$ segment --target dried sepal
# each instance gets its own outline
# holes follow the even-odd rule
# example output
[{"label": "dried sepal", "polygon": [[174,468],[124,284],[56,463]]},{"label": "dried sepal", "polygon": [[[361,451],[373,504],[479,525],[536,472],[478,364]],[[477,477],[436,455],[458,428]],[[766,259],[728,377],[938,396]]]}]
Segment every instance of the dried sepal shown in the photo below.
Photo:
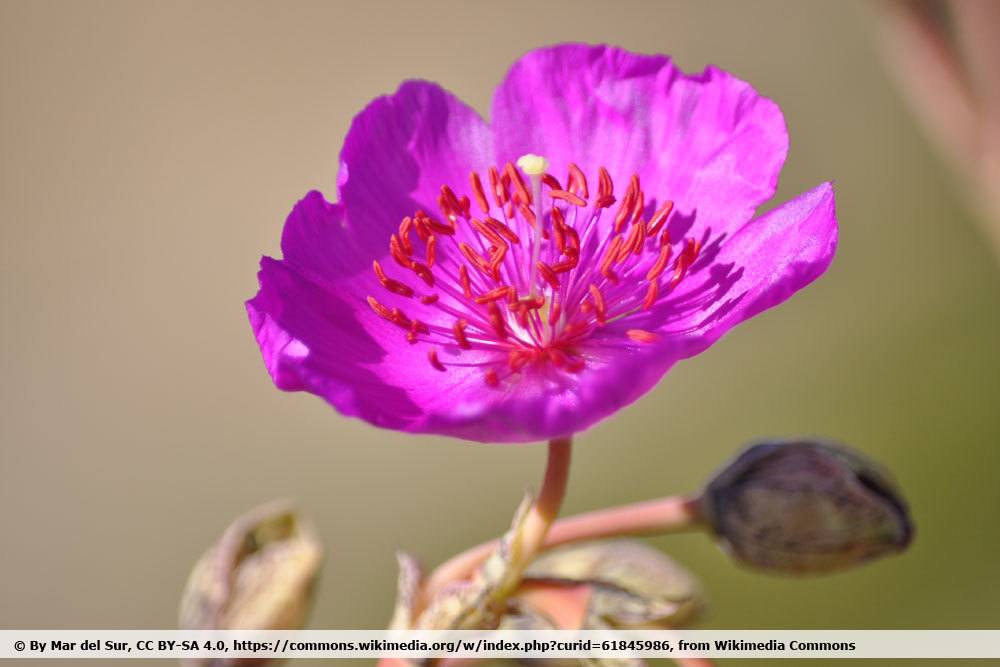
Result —
[{"label": "dried sepal", "polygon": [[411,628],[415,619],[416,604],[423,578],[423,571],[418,559],[403,551],[397,551],[397,558],[399,572],[397,582],[397,597],[389,629],[394,630],[403,630]]},{"label": "dried sepal", "polygon": [[636,540],[611,540],[570,545],[544,553],[529,567],[517,596],[526,603],[555,616],[561,626],[592,629],[607,627],[621,628],[676,627],[689,621],[701,606],[700,584],[692,574],[660,551]]},{"label": "dried sepal", "polygon": [[527,494],[516,511],[511,527],[500,540],[496,550],[470,579],[449,584],[438,593],[416,621],[415,628],[440,630],[451,629],[474,629],[495,628],[502,618],[506,598],[518,585],[523,566],[520,561],[525,520],[533,503],[532,495]]}]

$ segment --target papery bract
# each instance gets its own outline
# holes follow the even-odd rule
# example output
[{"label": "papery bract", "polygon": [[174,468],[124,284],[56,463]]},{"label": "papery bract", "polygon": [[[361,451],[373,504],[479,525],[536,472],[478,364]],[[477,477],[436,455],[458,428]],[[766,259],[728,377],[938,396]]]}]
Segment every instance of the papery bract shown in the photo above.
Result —
[{"label": "papery bract", "polygon": [[246,306],[267,367],[278,388],[316,393],[342,412],[387,428],[497,442],[523,442],[573,434],[626,406],[648,391],[674,363],[703,351],[736,324],[784,300],[824,272],[833,256],[837,239],[833,190],[826,183],[755,219],[755,209],[773,195],[787,150],[787,134],[780,109],[744,82],[712,66],[699,75],[684,75],[665,56],[636,54],[606,46],[564,45],[532,51],[516,62],[494,96],[491,124],[442,88],[423,81],[405,82],[395,94],[376,99],[354,119],[341,155],[337,204],[312,191],[295,206],[284,227],[282,260],[262,259],[259,292]]}]

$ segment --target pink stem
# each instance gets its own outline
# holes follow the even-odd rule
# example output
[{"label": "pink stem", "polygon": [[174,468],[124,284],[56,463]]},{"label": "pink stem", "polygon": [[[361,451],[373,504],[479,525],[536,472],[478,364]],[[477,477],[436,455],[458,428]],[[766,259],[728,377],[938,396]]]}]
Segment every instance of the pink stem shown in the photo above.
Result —
[{"label": "pink stem", "polygon": [[[627,535],[659,534],[701,528],[702,520],[699,498],[674,496],[585,513],[557,521],[551,527],[541,547],[546,549],[569,543]],[[497,546],[497,541],[493,540],[479,545],[455,556],[430,575],[424,590],[431,592],[436,591],[449,582],[469,577],[489,556]]]},{"label": "pink stem", "polygon": [[[525,520],[522,535],[520,566],[525,568],[545,544],[548,532],[560,510],[567,486],[572,448],[571,437],[553,439],[549,444],[547,465],[541,489]],[[431,573],[424,585],[421,596],[422,606],[427,604],[442,588],[450,582],[467,578],[486,560],[499,543],[495,540],[474,548],[475,554],[464,552],[448,560]]]}]

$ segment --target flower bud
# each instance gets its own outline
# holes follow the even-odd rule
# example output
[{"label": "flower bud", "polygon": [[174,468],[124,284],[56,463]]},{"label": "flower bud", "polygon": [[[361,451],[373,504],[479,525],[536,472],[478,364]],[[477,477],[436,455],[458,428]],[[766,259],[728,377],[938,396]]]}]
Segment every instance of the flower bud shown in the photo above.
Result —
[{"label": "flower bud", "polygon": [[706,488],[703,500],[704,514],[723,545],[737,561],[753,567],[784,573],[821,573],[845,569],[879,557],[905,550],[914,532],[906,504],[888,472],[856,451],[837,444],[805,441],[758,444],[748,448],[714,476]]},{"label": "flower bud", "polygon": [[[236,519],[194,567],[187,583],[180,606],[179,625],[182,629],[257,630],[282,630],[299,629],[305,624],[322,558],[322,548],[310,529],[287,503],[279,502],[259,507]],[[273,659],[206,661],[219,666],[277,664]],[[185,663],[193,667],[204,664],[197,659]]]}]

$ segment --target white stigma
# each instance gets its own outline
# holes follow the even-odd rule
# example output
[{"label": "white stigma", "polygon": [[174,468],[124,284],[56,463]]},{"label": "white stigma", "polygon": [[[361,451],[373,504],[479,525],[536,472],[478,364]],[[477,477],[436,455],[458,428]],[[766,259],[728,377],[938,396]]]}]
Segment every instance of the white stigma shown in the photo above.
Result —
[{"label": "white stigma", "polygon": [[549,163],[547,159],[542,156],[529,153],[521,156],[517,159],[516,164],[524,173],[532,177],[541,176],[549,168]]},{"label": "white stigma", "polygon": [[519,168],[530,177],[532,186],[532,195],[534,202],[534,210],[536,222],[534,229],[531,262],[529,269],[529,297],[534,298],[537,293],[537,264],[539,260],[542,240],[543,212],[541,190],[541,177],[549,166],[548,160],[542,156],[528,153],[519,157],[516,163]]}]

